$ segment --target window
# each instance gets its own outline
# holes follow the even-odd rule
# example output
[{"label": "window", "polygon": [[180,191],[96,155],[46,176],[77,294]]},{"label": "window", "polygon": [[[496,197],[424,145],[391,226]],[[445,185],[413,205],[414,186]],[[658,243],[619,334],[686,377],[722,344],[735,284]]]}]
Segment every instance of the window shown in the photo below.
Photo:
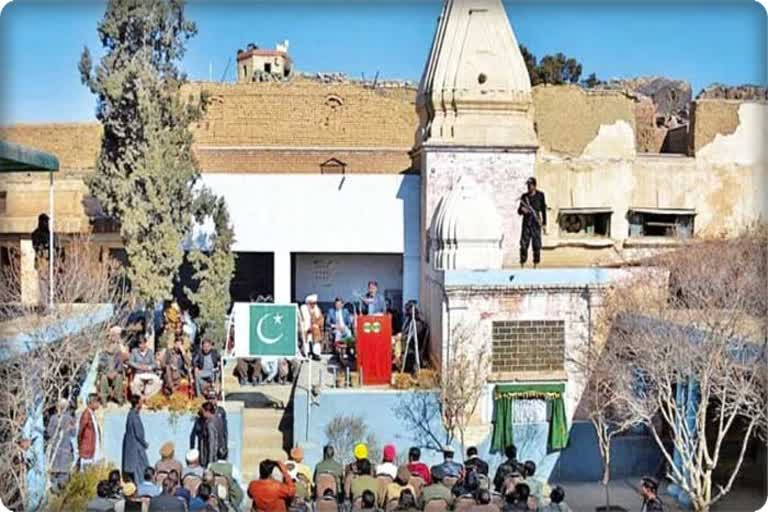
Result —
[{"label": "window", "polygon": [[631,208],[628,213],[629,227],[629,237],[650,237],[689,238],[693,236],[694,230],[694,224],[695,210],[680,208],[667,209],[655,208]]},{"label": "window", "polygon": [[558,215],[558,223],[561,237],[610,237],[610,225],[612,210],[606,207],[599,207],[597,208],[560,208]]},{"label": "window", "polygon": [[272,64],[270,63],[264,63],[264,71],[267,73],[271,73],[272,69]]},{"label": "window", "polygon": [[5,214],[7,209],[7,192],[5,191],[0,191],[0,214]]}]

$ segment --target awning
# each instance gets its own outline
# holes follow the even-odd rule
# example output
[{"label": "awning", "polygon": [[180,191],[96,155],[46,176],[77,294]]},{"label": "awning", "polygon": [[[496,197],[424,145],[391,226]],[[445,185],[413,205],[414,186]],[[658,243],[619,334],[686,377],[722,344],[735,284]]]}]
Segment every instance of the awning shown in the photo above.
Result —
[{"label": "awning", "polygon": [[6,141],[0,140],[0,172],[55,172],[59,170],[59,162],[56,156],[49,153]]},{"label": "awning", "polygon": [[642,213],[646,213],[664,215],[696,215],[696,210],[691,208],[664,208],[642,207],[630,207],[628,212]]}]

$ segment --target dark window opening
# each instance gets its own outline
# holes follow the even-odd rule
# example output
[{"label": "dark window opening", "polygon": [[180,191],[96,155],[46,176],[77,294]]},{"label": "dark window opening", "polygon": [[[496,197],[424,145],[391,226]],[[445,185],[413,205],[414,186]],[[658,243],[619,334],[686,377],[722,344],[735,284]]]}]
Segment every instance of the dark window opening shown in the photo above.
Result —
[{"label": "dark window opening", "polygon": [[7,192],[5,191],[0,191],[0,214],[4,214],[6,213],[7,205]]},{"label": "dark window opening", "polygon": [[270,63],[264,63],[264,71],[267,73],[271,73],[272,71],[272,64]]},{"label": "dark window opening", "polygon": [[558,219],[558,223],[560,231],[560,235],[564,237],[609,237],[612,211],[607,208],[565,208],[559,210]]},{"label": "dark window opening", "polygon": [[677,209],[637,209],[629,211],[629,237],[661,237],[686,239],[692,237],[694,232],[694,220],[695,214],[693,210]]}]

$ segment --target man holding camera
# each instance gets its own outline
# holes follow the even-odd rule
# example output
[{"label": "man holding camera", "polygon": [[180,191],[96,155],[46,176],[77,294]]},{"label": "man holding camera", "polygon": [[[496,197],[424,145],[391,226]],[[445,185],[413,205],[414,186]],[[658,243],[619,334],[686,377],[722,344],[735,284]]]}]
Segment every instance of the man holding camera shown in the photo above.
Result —
[{"label": "man holding camera", "polygon": [[[250,482],[248,486],[248,495],[252,501],[252,511],[287,512],[287,502],[294,497],[296,491],[294,482],[285,465],[281,462],[265,459],[259,465],[259,479]],[[279,482],[273,478],[273,473],[275,468],[279,468],[283,481]]]}]

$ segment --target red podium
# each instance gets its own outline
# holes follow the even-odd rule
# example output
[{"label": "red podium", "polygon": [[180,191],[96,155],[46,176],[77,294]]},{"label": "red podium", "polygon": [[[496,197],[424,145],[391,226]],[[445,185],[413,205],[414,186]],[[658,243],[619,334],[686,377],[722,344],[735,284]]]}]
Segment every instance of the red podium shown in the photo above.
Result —
[{"label": "red podium", "polygon": [[363,385],[389,385],[391,381],[392,360],[391,331],[391,315],[362,315],[357,317],[356,329],[358,369],[362,369],[362,379]]}]

